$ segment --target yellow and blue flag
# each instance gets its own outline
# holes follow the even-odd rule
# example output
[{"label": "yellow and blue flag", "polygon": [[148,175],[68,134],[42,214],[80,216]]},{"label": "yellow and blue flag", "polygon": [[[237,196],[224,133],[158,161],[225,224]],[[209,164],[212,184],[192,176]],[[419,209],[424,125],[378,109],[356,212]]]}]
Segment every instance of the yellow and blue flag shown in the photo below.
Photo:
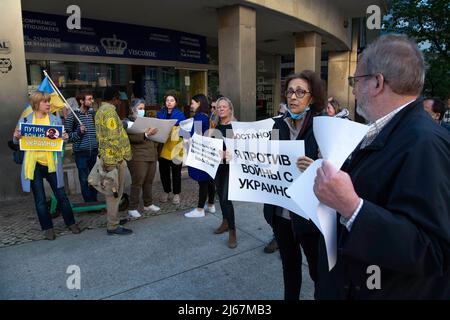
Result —
[{"label": "yellow and blue flag", "polygon": [[[46,75],[43,81],[42,81],[37,90],[38,91],[44,92],[50,95],[51,113],[53,113],[62,109],[65,105],[63,101],[58,94],[49,80],[47,76]],[[24,110],[21,115],[21,119],[26,117],[33,112],[32,108],[30,104],[28,104]]]}]

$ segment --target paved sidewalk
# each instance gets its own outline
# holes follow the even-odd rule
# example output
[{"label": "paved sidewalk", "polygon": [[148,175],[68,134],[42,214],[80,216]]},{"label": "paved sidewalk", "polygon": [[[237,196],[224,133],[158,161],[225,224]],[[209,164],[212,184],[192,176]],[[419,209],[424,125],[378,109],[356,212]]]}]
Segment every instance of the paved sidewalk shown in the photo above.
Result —
[{"label": "paved sidewalk", "polygon": [[[31,193],[26,196],[14,201],[0,201],[0,248],[32,241],[43,240],[44,236],[41,230],[35,210],[33,197]],[[192,192],[183,192],[180,205],[174,205],[169,202],[161,205],[158,200],[163,191],[160,182],[154,183],[153,192],[156,205],[160,206],[162,210],[157,213],[158,215],[165,214],[179,210],[189,209],[196,205],[197,201],[198,190],[197,183],[188,177],[182,179],[182,190],[192,190]],[[106,212],[101,212],[89,213],[75,213],[75,218],[77,222],[82,230],[101,228],[106,228]],[[61,216],[53,220],[55,231],[58,236],[65,235],[70,233],[66,227]],[[81,195],[72,196],[68,198],[75,203],[83,201]],[[155,214],[146,213],[142,216],[146,218]],[[126,211],[121,213],[123,218],[127,217]],[[104,199],[100,193],[99,200]]]},{"label": "paved sidewalk", "polygon": [[[33,241],[32,232],[41,232],[35,220],[32,200],[1,204],[2,241],[7,238],[5,234],[9,232],[11,239],[22,244],[6,243],[7,247],[0,248],[0,299],[216,299],[283,299],[283,291],[281,261],[278,253],[270,254],[263,253],[263,247],[271,237],[271,231],[262,214],[262,204],[235,202],[238,247],[232,250],[227,247],[227,234],[216,235],[212,232],[221,222],[220,210],[201,219],[188,219],[182,214],[196,204],[197,190],[196,183],[183,179],[183,190],[191,190],[192,197],[184,197],[183,210],[174,211],[172,205],[163,206],[165,214],[138,219],[127,224],[135,232],[129,236],[107,236],[105,230],[95,219],[104,221],[105,217],[100,215],[96,218],[77,217],[85,230],[78,235],[60,233],[55,241]],[[65,284],[69,276],[66,272],[69,265],[78,265],[81,271],[81,290],[69,290]],[[303,266],[304,281],[301,299],[312,299],[313,285],[307,271],[307,266]],[[4,226],[5,221],[11,221],[15,223],[6,230]]]}]

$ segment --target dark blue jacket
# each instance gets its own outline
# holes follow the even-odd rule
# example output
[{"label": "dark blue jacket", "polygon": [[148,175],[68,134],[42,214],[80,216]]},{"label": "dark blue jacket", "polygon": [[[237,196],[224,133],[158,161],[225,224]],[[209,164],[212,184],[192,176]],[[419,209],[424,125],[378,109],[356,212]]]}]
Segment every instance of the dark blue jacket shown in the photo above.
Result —
[{"label": "dark blue jacket", "polygon": [[[351,232],[338,223],[338,256],[337,263],[338,285],[344,298],[361,299],[397,299],[401,300],[418,299],[450,299],[450,172],[449,168],[450,150],[450,135],[441,127],[436,125],[423,109],[422,100],[418,99],[401,110],[386,126],[369,146],[354,152],[351,162],[343,169],[350,175],[356,192],[364,200],[364,204],[353,224]],[[370,275],[367,271],[370,265],[379,266],[381,274],[381,289],[368,290],[366,283]]]},{"label": "dark blue jacket", "polygon": [[[175,125],[178,126],[180,121],[182,121],[186,119],[184,113],[179,109],[175,107],[172,111],[172,112],[169,119],[176,119],[177,121]],[[157,118],[160,119],[166,119],[168,111],[169,110],[165,107],[163,107],[157,113]]]},{"label": "dark blue jacket", "polygon": [[450,125],[446,123],[442,122],[441,123],[442,128],[443,126],[450,134]]},{"label": "dark blue jacket", "polygon": [[[191,137],[193,136],[194,132],[203,135],[209,128],[209,116],[204,113],[196,113],[194,117],[194,125],[193,125],[190,133]],[[193,180],[198,181],[209,181],[214,179],[207,173],[203,171],[193,167],[188,167],[188,171],[189,175]],[[201,126],[199,125],[201,122]]]}]

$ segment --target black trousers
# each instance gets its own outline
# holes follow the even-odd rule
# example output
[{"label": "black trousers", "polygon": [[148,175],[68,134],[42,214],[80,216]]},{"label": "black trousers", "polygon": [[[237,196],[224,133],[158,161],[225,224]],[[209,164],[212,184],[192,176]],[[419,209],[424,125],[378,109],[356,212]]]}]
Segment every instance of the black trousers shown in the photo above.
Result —
[{"label": "black trousers", "polygon": [[[317,279],[318,259],[320,233],[314,232],[315,233],[294,234],[292,221],[276,215],[273,215],[273,229],[277,243],[279,248],[282,261],[284,285],[284,290],[285,300],[299,300],[302,281],[302,255],[300,246],[302,247],[307,259],[309,268],[309,273],[316,286]],[[305,223],[310,223],[309,221],[305,220]]]},{"label": "black trousers", "polygon": [[197,208],[204,208],[207,198],[208,200],[208,204],[214,204],[215,188],[215,184],[213,180],[208,180],[210,181],[198,181],[199,187],[199,199]]},{"label": "black trousers", "polygon": [[224,164],[220,164],[216,175],[215,182],[218,195],[223,218],[228,220],[229,229],[235,230],[235,223],[234,208],[232,202],[228,198],[229,171],[229,165]]},{"label": "black trousers", "polygon": [[[173,186],[173,194],[181,194],[181,176],[182,164],[178,164],[173,163],[173,161],[162,158],[159,158],[159,167],[160,177],[163,187],[165,193],[170,193],[172,190],[171,179]],[[170,178],[172,174],[172,179]]]}]

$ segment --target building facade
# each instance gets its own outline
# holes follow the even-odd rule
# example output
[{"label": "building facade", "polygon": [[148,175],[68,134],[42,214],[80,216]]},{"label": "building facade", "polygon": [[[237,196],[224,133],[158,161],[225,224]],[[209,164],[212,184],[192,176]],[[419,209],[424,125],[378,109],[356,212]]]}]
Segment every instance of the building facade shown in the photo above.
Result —
[{"label": "building facade", "polygon": [[4,16],[0,23],[0,43],[4,43],[8,50],[0,50],[0,97],[2,101],[1,154],[4,176],[0,185],[0,199],[13,198],[20,195],[19,167],[13,163],[7,144],[20,114],[27,101],[27,94],[36,89],[42,79],[42,71],[46,69],[66,98],[73,96],[82,88],[90,88],[98,97],[106,86],[117,85],[130,97],[134,96],[144,98],[149,110],[156,111],[163,104],[162,97],[167,90],[175,90],[180,100],[180,106],[187,114],[190,97],[200,92],[212,97],[218,93],[230,97],[235,106],[237,119],[244,121],[262,119],[275,115],[282,98],[283,79],[288,73],[309,69],[319,72],[327,83],[328,95],[335,97],[354,114],[355,102],[346,78],[354,73],[358,53],[376,32],[367,31],[363,21],[368,5],[378,4],[385,11],[386,1],[350,0],[167,0],[139,1],[76,0],[81,18],[81,29],[69,29],[67,24],[72,12],[67,9],[74,1],[2,0]]}]

